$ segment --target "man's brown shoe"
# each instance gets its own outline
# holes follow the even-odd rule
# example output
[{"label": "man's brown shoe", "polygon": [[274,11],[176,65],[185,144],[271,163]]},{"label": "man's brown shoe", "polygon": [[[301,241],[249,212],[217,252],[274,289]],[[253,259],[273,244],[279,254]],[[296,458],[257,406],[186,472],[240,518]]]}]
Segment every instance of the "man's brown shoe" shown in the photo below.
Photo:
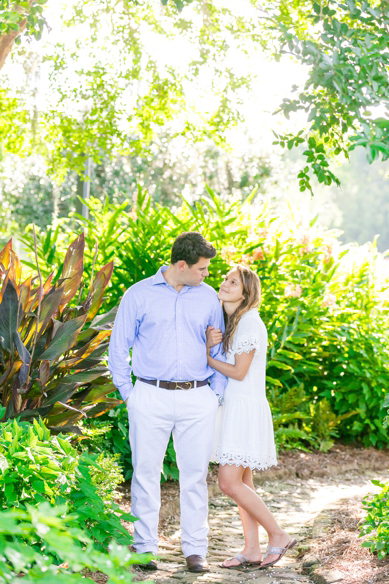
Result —
[{"label": "man's brown shoe", "polygon": [[[158,566],[156,560],[152,559],[149,562],[140,564],[132,564],[133,566],[142,570],[149,571],[154,571],[158,570]],[[130,551],[134,553],[137,553],[133,545],[129,546]],[[145,554],[149,554],[154,555],[153,552],[144,552]]]},{"label": "man's brown shoe", "polygon": [[206,558],[199,555],[191,555],[187,557],[186,558],[186,559],[188,571],[193,572],[206,572],[210,571],[208,563],[207,564]]}]

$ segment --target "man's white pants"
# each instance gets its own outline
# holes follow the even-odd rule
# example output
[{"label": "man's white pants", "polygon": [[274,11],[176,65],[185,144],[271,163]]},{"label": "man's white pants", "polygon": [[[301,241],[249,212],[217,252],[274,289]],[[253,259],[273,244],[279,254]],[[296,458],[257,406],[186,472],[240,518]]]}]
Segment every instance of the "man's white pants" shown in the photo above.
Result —
[{"label": "man's white pants", "polygon": [[208,496],[206,480],[209,461],[212,453],[215,419],[218,403],[217,397],[208,385],[187,390],[168,390],[144,383],[138,380],[127,401],[130,430],[130,440],[134,473],[132,480],[132,514],[139,519],[134,524],[134,544],[138,553],[149,552],[158,553],[158,525],[160,505],[160,477],[164,456],[171,433],[173,437],[180,477],[180,490],[182,550],[185,557],[195,554],[205,556],[207,552],[208,536]]}]

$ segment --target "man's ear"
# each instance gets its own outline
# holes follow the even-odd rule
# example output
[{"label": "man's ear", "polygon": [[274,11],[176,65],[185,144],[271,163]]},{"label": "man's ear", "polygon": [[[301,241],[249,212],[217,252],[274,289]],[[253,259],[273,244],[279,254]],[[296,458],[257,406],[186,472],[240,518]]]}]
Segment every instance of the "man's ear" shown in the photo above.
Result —
[{"label": "man's ear", "polygon": [[179,260],[177,263],[177,265],[180,271],[184,271],[187,266],[187,262],[186,264],[185,260]]}]

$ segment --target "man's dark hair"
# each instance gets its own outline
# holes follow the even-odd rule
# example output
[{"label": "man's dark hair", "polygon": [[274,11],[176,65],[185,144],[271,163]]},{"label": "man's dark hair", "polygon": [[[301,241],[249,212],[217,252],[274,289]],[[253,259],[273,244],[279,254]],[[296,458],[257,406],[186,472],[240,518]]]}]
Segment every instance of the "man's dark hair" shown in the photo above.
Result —
[{"label": "man's dark hair", "polygon": [[208,258],[212,258],[216,256],[216,250],[199,232],[186,232],[177,237],[172,247],[171,256],[171,263],[173,264],[183,259],[188,265],[190,267],[198,262],[201,257]]}]

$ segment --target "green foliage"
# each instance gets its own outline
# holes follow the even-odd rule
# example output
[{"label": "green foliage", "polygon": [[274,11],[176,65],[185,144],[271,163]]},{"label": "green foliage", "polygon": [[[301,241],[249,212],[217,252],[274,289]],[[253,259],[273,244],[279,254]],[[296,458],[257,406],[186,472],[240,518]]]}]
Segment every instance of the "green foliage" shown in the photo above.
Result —
[{"label": "green foliage", "polygon": [[95,486],[98,495],[106,502],[112,502],[114,499],[119,497],[119,493],[117,491],[117,486],[125,480],[118,462],[120,454],[108,455],[104,452],[99,454],[96,460],[97,466],[89,466],[89,472],[91,479],[91,484]]},{"label": "green foliage", "polygon": [[[327,3],[275,0],[264,4],[255,0],[243,2],[241,10],[190,0],[162,0],[163,9],[159,3],[122,2],[109,5],[103,0],[78,0],[63,18],[63,25],[69,27],[72,47],[61,41],[51,46],[45,55],[46,66],[50,63],[50,106],[23,122],[24,133],[17,132],[25,150],[43,155],[49,174],[61,183],[71,170],[83,176],[86,154],[98,165],[107,157],[122,155],[139,156],[149,152],[153,141],[161,129],[171,138],[185,137],[189,143],[210,140],[217,146],[227,146],[226,132],[244,118],[240,106],[244,99],[241,88],[250,89],[252,78],[239,73],[226,58],[230,49],[248,53],[259,44],[277,60],[285,53],[290,54],[308,69],[308,80],[303,88],[295,87],[296,97],[284,99],[279,110],[289,117],[290,113],[302,111],[308,114],[308,128],[294,133],[276,134],[276,142],[290,149],[305,142],[306,161],[299,173],[301,191],[312,190],[312,175],[323,185],[340,184],[330,167],[330,159],[342,153],[347,157],[351,149],[362,145],[370,162],[389,156],[389,121],[375,112],[376,106],[387,106],[389,93],[388,60],[387,56],[389,13],[386,4],[359,0],[331,0]],[[18,27],[22,19],[27,15],[27,30],[39,39],[43,25],[42,6],[44,0],[12,6],[3,0],[4,9],[0,18],[0,35]],[[179,42],[184,35],[189,57],[183,68],[171,60],[160,64],[153,53],[151,35],[142,35],[143,28],[161,41],[161,51],[168,53],[171,41]],[[217,102],[211,111],[199,113],[193,94],[202,98],[203,84],[201,74],[205,71],[213,73],[207,81]],[[19,111],[29,112],[28,99],[20,94]],[[5,148],[14,153],[16,149],[5,140]],[[86,38],[82,31],[86,28],[92,32]]]},{"label": "green foliage", "polygon": [[[232,262],[245,262],[257,271],[262,283],[263,295],[260,313],[268,329],[269,345],[267,372],[267,390],[269,399],[277,416],[300,413],[300,417],[280,424],[279,438],[287,427],[306,434],[295,437],[299,444],[327,449],[337,432],[341,439],[362,441],[364,445],[382,447],[388,443],[388,436],[382,425],[386,414],[382,406],[389,389],[388,365],[389,361],[387,330],[388,306],[384,294],[388,284],[384,265],[373,244],[370,251],[356,247],[341,247],[335,234],[318,229],[314,219],[308,224],[286,210],[281,214],[267,204],[250,205],[250,197],[243,206],[240,202],[223,202],[209,189],[207,197],[192,205],[185,203],[174,211],[151,202],[141,190],[135,204],[111,205],[93,199],[88,203],[91,213],[90,221],[77,217],[80,227],[88,226],[86,261],[86,271],[91,269],[94,244],[99,238],[102,242],[97,263],[102,264],[114,256],[117,263],[106,303],[107,309],[117,305],[126,288],[139,280],[154,274],[162,263],[168,263],[171,245],[177,234],[183,231],[198,230],[214,244],[219,253],[211,263],[208,282],[217,289]],[[39,235],[39,255],[43,263],[50,253],[50,266],[60,265],[67,242],[72,235],[69,222],[64,222],[62,230]],[[130,455],[127,443],[126,410],[111,412],[117,419],[109,434],[122,458],[127,474]],[[293,388],[303,388],[306,399],[300,406],[285,405],[285,409],[277,412],[279,400]],[[44,249],[43,241],[51,242]]]},{"label": "green foliage", "polygon": [[372,497],[368,497],[364,499],[364,509],[368,512],[360,528],[360,537],[368,537],[362,544],[362,547],[370,548],[373,553],[377,553],[379,558],[383,558],[389,555],[389,484],[381,482],[373,479],[372,483],[380,488],[380,492]]},{"label": "green foliage", "polygon": [[11,152],[22,156],[25,152],[25,128],[29,121],[29,117],[28,112],[25,107],[19,100],[14,97],[9,97],[6,90],[0,89],[0,161],[3,161],[5,152]]},{"label": "green foliage", "polygon": [[99,571],[107,576],[112,584],[133,581],[129,568],[131,564],[147,562],[147,557],[130,553],[127,547],[113,542],[109,547],[109,553],[104,553],[95,549],[90,538],[77,523],[74,515],[69,515],[66,505],[52,507],[47,502],[35,507],[27,504],[26,509],[19,508],[0,512],[0,584],[32,584],[38,582],[50,584],[54,581],[65,584],[80,584],[94,581],[84,575],[84,570]]},{"label": "green foliage", "polygon": [[[1,0],[0,5],[0,37],[8,34],[13,31],[18,31],[22,23],[26,18],[26,28],[27,34],[37,39],[41,38],[42,33],[45,22],[43,15],[43,7],[47,0],[36,0],[12,3],[7,0]],[[17,37],[16,42],[20,42]]]},{"label": "green foliage", "polygon": [[[272,412],[276,443],[279,449],[283,450],[298,449],[307,450],[311,448],[316,448],[324,452],[328,451],[334,445],[334,438],[338,437],[337,427],[344,418],[335,415],[327,399],[318,400],[317,396],[313,398],[305,392],[303,384],[299,386],[292,387],[285,393],[281,393],[278,386],[273,389],[272,400]],[[349,413],[346,418],[353,414]]]},{"label": "green foliage", "polygon": [[67,504],[71,513],[75,513],[79,524],[94,542],[96,549],[105,549],[112,539],[121,544],[128,545],[133,539],[121,524],[121,519],[134,520],[131,516],[122,512],[119,506],[112,501],[116,486],[124,480],[118,468],[114,465],[111,457],[88,455],[84,452],[80,455],[67,439],[60,436],[53,436],[41,420],[37,422],[34,418],[33,425],[26,422],[19,423],[15,420],[2,424],[0,438],[0,509],[7,509],[11,506],[25,509],[27,504],[34,506],[46,501],[53,505]]},{"label": "green foliage", "polygon": [[[117,459],[124,473],[124,478],[126,481],[131,479],[133,473],[132,464],[132,455],[128,437],[129,433],[128,414],[126,404],[122,404],[103,415],[101,420],[97,420],[93,419],[85,421],[82,425],[82,429],[83,435],[77,438],[83,448],[87,448],[89,452],[95,453],[99,453],[99,457],[105,456],[105,464],[114,465],[108,485],[112,490],[112,484],[116,475],[115,468]],[[172,438],[170,438],[161,474],[161,482],[169,480],[177,480],[179,476],[176,461],[176,456]]]},{"label": "green foliage", "polygon": [[[43,285],[40,274],[21,280],[22,271],[19,259],[12,249],[12,239],[0,253],[2,289],[0,296],[0,343],[1,347],[0,384],[2,403],[6,408],[4,419],[18,417],[28,420],[41,416],[45,418],[51,427],[63,432],[77,430],[71,425],[84,416],[99,416],[120,401],[104,397],[114,389],[106,374],[107,368],[101,365],[101,358],[108,345],[102,342],[109,337],[113,321],[113,314],[96,316],[102,302],[105,289],[111,278],[113,263],[108,263],[96,274],[92,276],[89,288],[83,302],[81,297],[84,254],[84,237],[82,233],[69,247],[53,284],[53,271]],[[69,304],[77,294],[78,305],[72,308]],[[33,288],[33,283],[38,280],[38,288]],[[88,321],[89,329],[84,327]],[[44,245],[47,250],[47,240]]]},{"label": "green foliage", "polygon": [[[69,492],[63,492],[62,496],[57,499],[57,503],[68,503],[71,510],[76,513],[78,520],[85,528],[95,543],[96,549],[105,550],[112,539],[122,545],[128,545],[132,542],[132,538],[128,532],[121,524],[121,520],[134,521],[134,517],[122,511],[118,505],[112,501],[104,501],[98,493],[106,494],[109,487],[109,477],[105,476],[105,471],[90,457],[84,454],[79,458],[77,482]],[[96,464],[96,472],[90,471],[91,464]],[[117,475],[112,482],[112,487],[117,486]]]},{"label": "green foliage", "polygon": [[[238,91],[250,81],[223,62],[230,48],[227,39],[239,46],[243,37],[238,35],[233,23],[242,21],[232,10],[216,10],[209,4],[205,7],[193,1],[192,13],[181,12],[184,6],[190,4],[190,0],[174,0],[163,7],[158,3],[142,2],[116,2],[108,4],[103,0],[77,0],[59,17],[63,28],[69,27],[70,44],[66,38],[46,45],[44,58],[50,96],[24,125],[24,145],[28,152],[42,155],[49,173],[59,183],[65,180],[70,170],[83,176],[86,155],[96,164],[102,164],[105,159],[125,155],[136,157],[151,152],[152,141],[162,128],[171,137],[184,136],[191,143],[208,140],[218,145],[226,145],[225,133],[241,118],[237,104],[241,99]],[[196,84],[197,89],[204,84],[198,80],[201,70],[203,64],[212,74],[212,94],[214,101],[211,111],[199,112],[197,100],[187,90],[188,84]],[[179,42],[184,35],[190,46],[186,65],[182,67],[168,58],[164,64],[156,56],[152,38],[169,50],[174,39]],[[24,88],[17,91],[21,106],[28,112],[29,94]],[[226,41],[216,42],[216,30],[226,34]]]},{"label": "green foliage", "polygon": [[295,86],[296,98],[283,100],[281,110],[288,118],[290,113],[302,110],[308,113],[308,128],[306,132],[276,136],[276,143],[291,148],[305,141],[308,146],[304,153],[307,159],[307,165],[299,174],[301,191],[308,189],[312,192],[310,175],[316,176],[319,182],[329,185],[333,182],[340,184],[329,168],[328,158],[343,153],[348,159],[348,153],[359,145],[365,148],[369,162],[379,159],[389,159],[389,120],[375,115],[368,109],[389,104],[389,82],[388,69],[389,57],[385,51],[389,41],[389,10],[385,3],[378,5],[374,2],[351,0],[346,3],[331,0],[325,5],[313,1],[311,13],[306,16],[317,28],[311,28],[308,38],[299,34],[292,20],[285,19],[274,6],[272,16],[278,15],[281,52],[289,52],[304,65],[308,66],[309,74],[303,90]]}]

